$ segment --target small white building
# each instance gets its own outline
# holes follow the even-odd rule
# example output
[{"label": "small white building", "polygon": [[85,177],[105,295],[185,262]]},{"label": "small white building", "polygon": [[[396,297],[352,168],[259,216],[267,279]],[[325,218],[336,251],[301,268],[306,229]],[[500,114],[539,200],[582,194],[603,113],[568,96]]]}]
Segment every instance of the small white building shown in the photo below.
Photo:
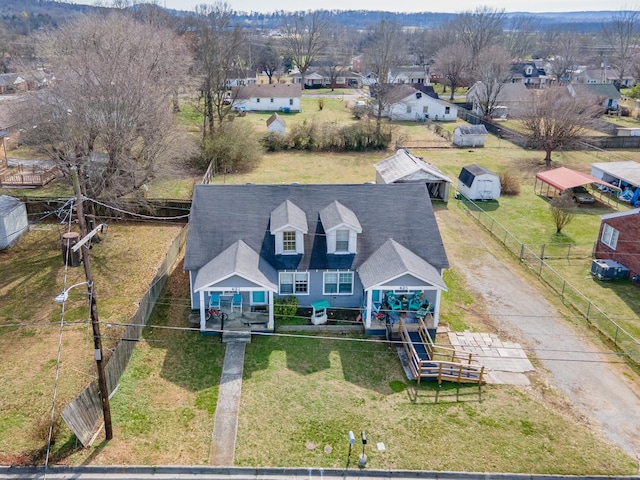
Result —
[{"label": "small white building", "polygon": [[486,137],[488,133],[484,125],[480,124],[481,125],[468,125],[458,126],[454,129],[453,140],[454,145],[462,147],[484,147]]},{"label": "small white building", "polygon": [[501,189],[500,177],[485,167],[476,164],[472,164],[462,168],[458,178],[458,191],[465,197],[470,200],[496,200],[500,197]]},{"label": "small white building", "polygon": [[243,107],[249,111],[273,111],[296,112],[300,112],[301,88],[300,84],[253,84],[245,86],[232,88],[232,97],[233,99],[232,108],[239,109]]},{"label": "small white building", "polygon": [[286,123],[278,113],[274,113],[267,119],[266,123],[268,131],[277,133],[281,135],[286,135]]},{"label": "small white building", "polygon": [[0,195],[0,249],[6,249],[15,244],[28,229],[28,223],[26,207],[24,203],[13,197],[5,195]]},{"label": "small white building", "polygon": [[422,159],[413,155],[408,150],[400,149],[393,155],[373,165],[376,170],[376,183],[381,184],[404,183],[426,183],[429,192],[430,198],[448,202],[450,186],[453,182],[435,166],[426,162]]},{"label": "small white building", "polygon": [[[404,120],[423,121],[427,119],[438,121],[457,121],[457,116],[458,108],[454,105],[442,100],[434,98],[409,85],[399,85],[388,95],[386,105],[383,110],[382,116],[387,117],[391,120]],[[374,99],[374,113],[377,113],[376,103]]]}]

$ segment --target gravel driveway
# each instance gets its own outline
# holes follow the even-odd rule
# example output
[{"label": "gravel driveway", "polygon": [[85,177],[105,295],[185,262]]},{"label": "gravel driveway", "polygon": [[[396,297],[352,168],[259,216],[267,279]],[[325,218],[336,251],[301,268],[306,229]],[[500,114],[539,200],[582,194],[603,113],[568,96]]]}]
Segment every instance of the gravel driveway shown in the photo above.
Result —
[{"label": "gravel driveway", "polygon": [[[567,320],[537,290],[538,286],[531,286],[523,274],[523,267],[510,259],[505,261],[500,246],[480,227],[463,216],[452,201],[447,210],[441,210],[437,214],[451,266],[463,274],[470,290],[483,297],[491,322],[501,335],[507,335],[527,349],[529,356],[537,359],[549,384],[561,391],[579,414],[611,441],[618,445],[634,458],[640,458],[640,397],[637,376],[629,373],[623,365],[609,363],[618,359],[590,340],[586,332],[581,332]],[[473,239],[472,245],[460,246],[464,239]]]}]

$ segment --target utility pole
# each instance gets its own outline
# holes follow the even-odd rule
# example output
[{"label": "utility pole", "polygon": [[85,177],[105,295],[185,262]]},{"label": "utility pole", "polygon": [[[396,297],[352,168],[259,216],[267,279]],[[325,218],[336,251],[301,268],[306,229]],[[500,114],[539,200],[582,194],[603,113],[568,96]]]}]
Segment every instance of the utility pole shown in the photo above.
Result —
[{"label": "utility pole", "polygon": [[[90,311],[94,342],[94,352],[96,361],[98,376],[98,384],[102,403],[106,440],[111,440],[113,437],[110,408],[109,395],[106,380],[101,337],[94,285],[89,252],[88,243],[86,242],[81,247],[82,253],[82,257],[90,301]],[[76,196],[76,205],[80,232],[83,238],[87,234],[86,223],[83,210],[83,200],[78,177],[77,166],[71,166],[71,172],[74,189]]]}]

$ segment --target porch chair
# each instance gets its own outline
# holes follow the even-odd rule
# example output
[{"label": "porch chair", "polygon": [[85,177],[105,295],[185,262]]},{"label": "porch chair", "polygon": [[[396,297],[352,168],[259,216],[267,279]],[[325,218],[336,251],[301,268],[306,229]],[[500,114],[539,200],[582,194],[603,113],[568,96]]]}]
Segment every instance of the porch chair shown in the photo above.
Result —
[{"label": "porch chair", "polygon": [[409,301],[408,306],[408,310],[413,311],[418,311],[423,303],[424,301],[422,298],[422,292],[415,292],[413,296]]},{"label": "porch chair", "polygon": [[233,296],[231,304],[231,312],[233,312],[234,308],[238,308],[241,313],[242,313],[242,306],[243,302],[242,295],[239,293],[235,293]]},{"label": "porch chair", "polygon": [[209,309],[212,310],[219,310],[221,309],[220,302],[220,295],[217,293],[212,293],[210,294],[209,303]]},{"label": "porch chair", "polygon": [[401,310],[402,308],[402,304],[400,300],[392,293],[394,292],[387,292],[386,297],[386,302],[388,306],[391,311]]}]

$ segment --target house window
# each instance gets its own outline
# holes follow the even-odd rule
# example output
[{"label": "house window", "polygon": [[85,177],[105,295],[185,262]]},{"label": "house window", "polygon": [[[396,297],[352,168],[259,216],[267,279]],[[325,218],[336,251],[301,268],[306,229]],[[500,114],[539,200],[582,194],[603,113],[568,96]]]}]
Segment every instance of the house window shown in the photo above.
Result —
[{"label": "house window", "polygon": [[297,253],[296,244],[296,231],[283,231],[283,253]]},{"label": "house window", "polygon": [[427,114],[428,112],[428,106],[423,106],[423,114]]},{"label": "house window", "polygon": [[411,106],[407,106],[406,113],[410,114],[412,110],[412,107]]},{"label": "house window", "polygon": [[617,242],[619,234],[619,231],[607,224],[604,224],[603,230],[601,239],[602,243],[610,247],[611,249],[616,250]]},{"label": "house window", "polygon": [[260,103],[260,98],[257,98],[256,101],[256,103]]},{"label": "house window", "polygon": [[323,294],[336,294],[349,295],[353,293],[353,272],[325,272],[323,275]]},{"label": "house window", "polygon": [[450,107],[445,107],[445,114],[450,114]]},{"label": "house window", "polygon": [[336,252],[349,252],[349,238],[350,234],[349,230],[342,229],[336,231]]},{"label": "house window", "polygon": [[292,106],[293,106],[294,103],[293,99],[289,99],[289,105]]},{"label": "house window", "polygon": [[309,278],[309,274],[306,272],[297,272],[293,273],[283,272],[279,274],[279,293],[282,295],[303,295],[308,294]]},{"label": "house window", "polygon": [[271,98],[270,101],[270,103],[274,103],[274,98]]}]

